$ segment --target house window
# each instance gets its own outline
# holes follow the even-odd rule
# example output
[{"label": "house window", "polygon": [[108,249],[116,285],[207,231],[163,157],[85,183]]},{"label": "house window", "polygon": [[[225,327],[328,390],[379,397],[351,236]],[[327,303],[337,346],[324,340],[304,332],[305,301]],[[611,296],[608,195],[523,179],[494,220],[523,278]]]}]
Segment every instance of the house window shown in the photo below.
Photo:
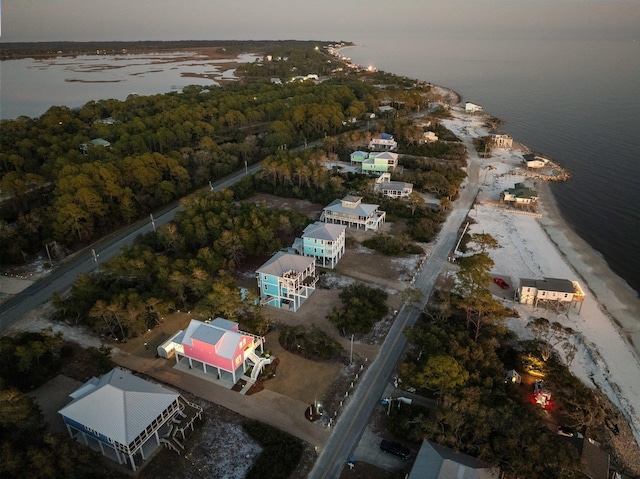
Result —
[{"label": "house window", "polygon": [[565,292],[564,298],[568,298],[568,294],[566,293]]},{"label": "house window", "polygon": [[542,292],[542,296],[546,296],[546,292]]},{"label": "house window", "polygon": [[264,286],[263,284],[263,288],[266,292],[268,288],[268,286],[266,283]]}]

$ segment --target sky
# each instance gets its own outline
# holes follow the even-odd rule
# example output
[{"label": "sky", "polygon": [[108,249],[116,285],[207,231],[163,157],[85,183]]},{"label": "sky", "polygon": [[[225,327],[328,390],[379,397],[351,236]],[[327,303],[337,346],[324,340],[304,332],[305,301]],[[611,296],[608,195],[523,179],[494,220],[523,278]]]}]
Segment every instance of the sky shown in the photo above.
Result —
[{"label": "sky", "polygon": [[519,35],[558,34],[566,30],[592,32],[616,30],[640,41],[640,1],[544,0],[535,1],[517,0],[236,0],[229,1],[195,0],[0,0],[2,12],[1,42],[38,41],[235,40],[281,40],[288,39],[333,41],[344,40],[357,42],[362,36],[381,35],[400,35],[404,31],[426,29],[452,34],[479,32],[490,34],[493,28]]}]

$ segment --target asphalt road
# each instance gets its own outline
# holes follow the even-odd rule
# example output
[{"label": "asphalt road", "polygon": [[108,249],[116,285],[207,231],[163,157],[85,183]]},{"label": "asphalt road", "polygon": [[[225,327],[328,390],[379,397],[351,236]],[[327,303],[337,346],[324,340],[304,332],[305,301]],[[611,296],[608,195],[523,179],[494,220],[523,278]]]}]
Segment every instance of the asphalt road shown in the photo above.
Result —
[{"label": "asphalt road", "polygon": [[[61,262],[52,273],[39,280],[0,306],[0,334],[20,318],[33,309],[50,300],[56,292],[61,293],[71,287],[81,273],[89,273],[93,271],[103,262],[117,255],[124,245],[131,245],[138,235],[147,233],[171,221],[182,208],[179,202],[175,202],[153,213],[153,224],[150,218],[141,220],[102,239]],[[247,169],[232,174],[213,184],[213,191],[219,191],[235,183],[248,174],[253,174],[261,168],[260,164],[256,164]]]},{"label": "asphalt road", "polygon": [[334,479],[339,477],[349,457],[353,455],[366,426],[373,409],[383,396],[385,388],[406,345],[407,340],[403,333],[406,328],[414,325],[433,290],[437,279],[457,243],[459,230],[474,202],[479,190],[479,160],[470,138],[465,142],[470,156],[467,184],[449,215],[439,234],[432,254],[425,262],[413,285],[424,293],[421,304],[404,306],[400,311],[383,344],[378,355],[365,374],[338,420],[333,432],[319,456],[309,476],[310,479]]}]

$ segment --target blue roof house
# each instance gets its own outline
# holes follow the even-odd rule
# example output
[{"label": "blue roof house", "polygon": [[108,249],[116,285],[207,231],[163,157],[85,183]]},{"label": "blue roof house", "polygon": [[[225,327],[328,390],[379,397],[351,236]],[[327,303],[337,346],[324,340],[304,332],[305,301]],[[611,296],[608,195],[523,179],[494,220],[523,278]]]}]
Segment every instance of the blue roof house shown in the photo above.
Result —
[{"label": "blue roof house", "polygon": [[315,258],[282,252],[279,252],[257,269],[256,273],[260,295],[260,304],[296,312],[314,291],[317,282],[315,264]]}]

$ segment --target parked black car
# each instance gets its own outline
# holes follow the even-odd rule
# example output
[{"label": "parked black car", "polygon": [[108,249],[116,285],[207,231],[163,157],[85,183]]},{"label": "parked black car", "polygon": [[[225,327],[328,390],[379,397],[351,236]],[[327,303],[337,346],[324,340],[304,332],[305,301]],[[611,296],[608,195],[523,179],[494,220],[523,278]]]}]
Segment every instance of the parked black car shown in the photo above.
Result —
[{"label": "parked black car", "polygon": [[380,444],[380,449],[388,453],[395,455],[404,459],[408,458],[410,454],[410,450],[407,448],[397,443],[390,441],[386,440],[382,440]]}]

